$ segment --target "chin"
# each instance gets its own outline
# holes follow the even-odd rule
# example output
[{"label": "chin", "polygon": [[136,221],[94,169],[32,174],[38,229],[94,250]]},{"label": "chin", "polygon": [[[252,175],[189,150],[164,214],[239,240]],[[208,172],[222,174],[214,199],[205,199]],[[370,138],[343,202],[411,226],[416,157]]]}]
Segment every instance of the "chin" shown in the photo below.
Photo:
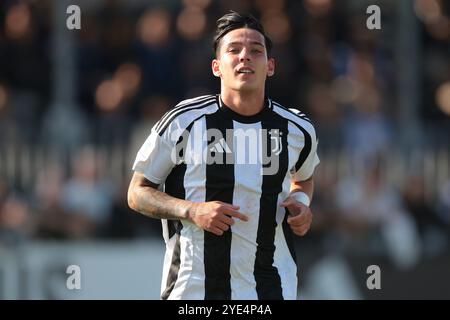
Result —
[{"label": "chin", "polygon": [[241,83],[236,86],[237,90],[242,91],[253,91],[257,89],[259,87],[254,83]]}]

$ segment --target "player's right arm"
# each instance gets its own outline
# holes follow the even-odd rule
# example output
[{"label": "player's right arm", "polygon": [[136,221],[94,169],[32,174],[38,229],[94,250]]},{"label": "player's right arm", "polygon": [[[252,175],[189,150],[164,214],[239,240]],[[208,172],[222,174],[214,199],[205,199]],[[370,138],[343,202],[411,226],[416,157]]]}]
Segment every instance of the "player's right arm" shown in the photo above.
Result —
[{"label": "player's right arm", "polygon": [[234,224],[233,217],[246,221],[249,220],[247,216],[239,212],[240,207],[218,201],[198,203],[176,198],[158,190],[158,185],[153,183],[143,175],[145,174],[135,171],[131,180],[128,191],[128,203],[131,209],[150,217],[161,219],[185,219],[192,222],[201,228],[217,235],[222,235],[224,231],[228,230],[230,226]]}]

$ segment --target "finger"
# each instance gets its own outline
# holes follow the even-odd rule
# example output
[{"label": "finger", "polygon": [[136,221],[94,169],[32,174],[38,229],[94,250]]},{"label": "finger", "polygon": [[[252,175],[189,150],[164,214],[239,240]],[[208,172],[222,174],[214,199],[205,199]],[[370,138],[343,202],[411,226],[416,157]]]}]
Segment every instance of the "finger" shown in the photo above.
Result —
[{"label": "finger", "polygon": [[308,222],[309,220],[309,219],[308,215],[302,214],[298,214],[300,215],[293,216],[289,216],[287,220],[288,224],[295,226],[299,226],[304,224]]},{"label": "finger", "polygon": [[223,235],[223,231],[216,227],[212,227],[206,230],[208,231],[218,236],[219,236]]},{"label": "finger", "polygon": [[289,213],[289,217],[293,217],[298,216],[302,214],[302,212],[301,208],[294,206],[290,206],[285,209],[287,209]]},{"label": "finger", "polygon": [[294,230],[301,232],[305,230],[306,228],[306,232],[311,227],[312,221],[312,217],[308,219],[309,220],[301,224],[295,225],[297,224],[290,224],[291,229]]},{"label": "finger", "polygon": [[281,203],[280,204],[281,207],[287,207],[295,203],[296,202],[292,200],[294,199],[288,198]]},{"label": "finger", "polygon": [[223,231],[227,231],[229,229],[229,225],[226,224],[220,221],[216,221],[215,226],[216,227],[221,230]]},{"label": "finger", "polygon": [[307,206],[301,205],[300,205],[297,203],[288,208],[289,212],[294,215],[292,216],[307,215],[310,211],[310,210]]},{"label": "finger", "polygon": [[292,226],[291,224],[291,229],[297,234],[301,234],[305,233],[310,229],[311,223],[307,223],[300,226]]},{"label": "finger", "polygon": [[240,208],[240,206],[235,205],[227,203],[220,201],[218,201],[218,202],[226,207],[231,209],[234,210],[239,210]]},{"label": "finger", "polygon": [[248,216],[243,214],[236,210],[235,210],[227,209],[229,210],[225,210],[223,213],[230,216],[235,217],[239,219],[244,221],[248,221],[249,219],[249,217]]},{"label": "finger", "polygon": [[248,221],[249,219],[249,217],[248,216],[236,211],[234,213],[233,211],[231,215],[230,213],[230,215],[243,221]]},{"label": "finger", "polygon": [[295,228],[291,227],[291,228],[295,234],[300,235],[298,236],[303,236],[309,231],[310,227],[309,224],[308,226],[298,227],[300,228]]},{"label": "finger", "polygon": [[220,221],[230,226],[234,224],[235,223],[233,219],[228,216],[228,215],[225,214],[220,217]]}]

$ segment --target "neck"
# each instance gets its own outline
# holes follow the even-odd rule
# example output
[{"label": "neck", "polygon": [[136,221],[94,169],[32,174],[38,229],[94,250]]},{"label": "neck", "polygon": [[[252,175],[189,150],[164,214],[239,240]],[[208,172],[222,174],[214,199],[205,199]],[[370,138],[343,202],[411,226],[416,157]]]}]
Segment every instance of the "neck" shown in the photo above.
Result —
[{"label": "neck", "polygon": [[256,114],[260,112],[264,107],[264,90],[256,92],[245,92],[227,89],[222,87],[221,92],[221,98],[224,104],[231,109],[237,113],[246,116],[251,116]]}]

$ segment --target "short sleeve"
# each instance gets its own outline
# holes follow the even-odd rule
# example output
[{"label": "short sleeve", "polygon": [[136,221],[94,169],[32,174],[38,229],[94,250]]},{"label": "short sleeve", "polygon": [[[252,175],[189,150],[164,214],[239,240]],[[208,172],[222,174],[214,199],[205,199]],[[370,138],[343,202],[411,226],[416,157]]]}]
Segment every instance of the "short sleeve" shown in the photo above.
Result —
[{"label": "short sleeve", "polygon": [[170,140],[167,140],[166,135],[160,136],[154,126],[149,136],[139,150],[133,166],[133,170],[144,174],[147,179],[156,184],[160,184],[163,183],[175,165],[175,161],[173,159],[173,154],[174,146]]},{"label": "short sleeve", "polygon": [[[316,167],[320,162],[317,152],[318,142],[315,132],[314,128],[311,126],[312,129],[303,132],[304,134],[304,142],[302,150],[300,151],[297,166],[293,168],[293,173],[292,180],[297,182],[306,180],[310,178],[313,174]],[[311,146],[308,149],[308,143]]]},{"label": "short sleeve", "polygon": [[303,163],[300,167],[295,173],[294,171],[293,177],[292,177],[294,181],[304,181],[310,178],[313,174],[316,167],[320,162],[319,156],[317,154],[317,150],[318,140],[314,139],[311,144],[311,150]]}]

